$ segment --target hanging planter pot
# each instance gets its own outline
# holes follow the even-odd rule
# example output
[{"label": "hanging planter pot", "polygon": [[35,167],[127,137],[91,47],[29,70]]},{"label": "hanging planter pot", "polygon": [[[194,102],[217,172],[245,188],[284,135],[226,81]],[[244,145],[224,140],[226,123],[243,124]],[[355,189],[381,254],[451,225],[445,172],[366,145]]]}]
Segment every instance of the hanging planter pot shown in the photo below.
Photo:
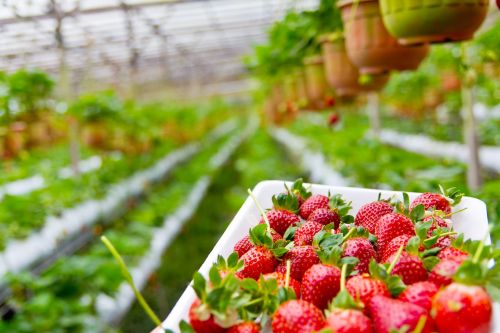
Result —
[{"label": "hanging planter pot", "polygon": [[288,118],[293,119],[298,111],[298,97],[296,87],[296,76],[292,74],[285,77],[283,81],[284,85],[285,110]]},{"label": "hanging planter pot", "polygon": [[5,152],[4,153],[6,157],[12,158],[18,155],[25,147],[25,141],[26,124],[23,122],[14,122],[9,128],[6,134],[5,139],[4,148]]},{"label": "hanging planter pot", "polygon": [[400,43],[406,45],[411,45],[427,43],[435,43],[451,41],[459,41],[472,39],[475,32],[480,26],[484,20],[487,14],[489,4],[489,0],[414,0],[410,1],[392,0],[380,0],[380,6],[384,23],[391,35],[397,38]]},{"label": "hanging planter pot", "polygon": [[377,91],[383,88],[389,79],[389,75],[374,75],[372,80],[363,86],[360,82],[360,77],[358,68],[351,62],[347,54],[344,38],[338,37],[333,39],[330,35],[320,36],[327,81],[330,87],[335,89],[336,95],[340,97],[350,96],[354,96],[364,92]]},{"label": "hanging planter pot", "polygon": [[97,122],[85,124],[82,130],[82,140],[85,145],[96,148],[101,149],[105,148],[106,141],[108,137],[108,132],[103,123]]},{"label": "hanging planter pot", "polygon": [[306,108],[308,104],[308,98],[306,84],[305,73],[303,69],[299,69],[295,74],[295,87],[297,98],[297,105],[299,110],[302,109]]},{"label": "hanging planter pot", "polygon": [[47,123],[40,119],[34,121],[29,124],[27,128],[28,132],[28,145],[31,147],[41,146],[46,144],[50,142],[51,138],[50,129]]},{"label": "hanging planter pot", "polygon": [[322,109],[325,104],[325,98],[327,94],[328,88],[326,79],[325,74],[324,66],[322,57],[318,55],[314,56],[311,56],[304,59],[306,82],[306,86],[307,94],[308,98],[311,103],[311,107],[315,109]]},{"label": "hanging planter pot", "polygon": [[393,37],[389,33],[385,27],[380,12],[378,0],[342,0],[338,5],[341,9],[345,30],[346,44],[348,55],[351,60],[359,69],[362,74],[378,74],[394,70],[416,70],[429,51],[428,45],[408,46],[403,46]]}]

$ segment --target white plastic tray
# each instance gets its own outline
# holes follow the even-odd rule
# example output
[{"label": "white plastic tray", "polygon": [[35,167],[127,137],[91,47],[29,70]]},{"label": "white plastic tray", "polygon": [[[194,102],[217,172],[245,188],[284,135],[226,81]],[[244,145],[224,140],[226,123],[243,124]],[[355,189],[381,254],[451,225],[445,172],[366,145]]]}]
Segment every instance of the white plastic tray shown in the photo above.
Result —
[{"label": "white plastic tray", "polygon": [[[232,253],[234,244],[245,235],[252,226],[256,225],[259,219],[259,212],[252,199],[249,196],[199,270],[202,274],[207,275],[211,266],[215,262],[218,255],[226,257]],[[477,199],[469,197],[464,197],[459,205],[454,207],[454,211],[467,207],[465,211],[459,213],[453,217],[453,224],[456,231],[465,233],[466,238],[481,240],[487,237],[486,242],[490,243],[487,212],[485,203]],[[354,215],[363,204],[376,200],[380,192],[385,199],[394,195],[402,199],[402,192],[321,185],[311,184],[311,191],[315,194],[341,193],[347,201],[352,201],[353,209],[350,213]],[[169,329],[175,332],[179,332],[178,325],[182,319],[187,320],[189,308],[195,298],[195,292],[188,286],[162,325],[164,329]],[[263,181],[258,184],[253,191],[254,194],[264,208],[272,207],[271,196],[284,190],[284,181]],[[500,332],[500,305],[495,303],[495,322],[492,332]],[[420,193],[409,193],[410,201]]]}]

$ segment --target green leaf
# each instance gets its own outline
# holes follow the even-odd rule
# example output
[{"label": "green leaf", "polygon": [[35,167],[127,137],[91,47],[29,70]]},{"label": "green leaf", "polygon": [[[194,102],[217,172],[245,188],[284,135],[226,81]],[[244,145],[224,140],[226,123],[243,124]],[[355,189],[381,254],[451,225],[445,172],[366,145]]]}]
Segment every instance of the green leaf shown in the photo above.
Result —
[{"label": "green leaf", "polygon": [[213,265],[210,270],[209,273],[209,279],[213,286],[218,286],[220,285],[222,280],[220,274],[219,270],[217,266],[218,265]]},{"label": "green leaf", "polygon": [[229,268],[233,268],[237,267],[237,266],[239,259],[238,254],[236,252],[232,252],[227,259],[227,265]]},{"label": "green leaf", "polygon": [[392,296],[395,297],[399,296],[406,288],[406,285],[405,285],[400,277],[396,275],[392,275],[385,280],[387,286]]},{"label": "green leaf", "polygon": [[206,291],[206,283],[205,279],[200,272],[195,272],[193,276],[193,288],[195,292],[200,300],[204,300],[205,299]]},{"label": "green leaf", "polygon": [[440,260],[435,256],[427,256],[429,257],[425,257],[422,261],[424,266],[427,271],[432,271],[433,268],[438,264]]},{"label": "green leaf", "polygon": [[413,254],[415,255],[419,253],[420,241],[421,241],[419,237],[417,236],[413,236],[415,237],[410,238],[406,247],[406,251],[411,254]]},{"label": "green leaf", "polygon": [[288,241],[290,241],[294,240],[295,233],[297,229],[298,228],[294,226],[290,226],[285,232],[283,236],[284,239]]},{"label": "green leaf", "polygon": [[181,333],[196,333],[192,327],[186,321],[182,320],[179,325],[179,326]]},{"label": "green leaf", "polygon": [[243,289],[253,292],[255,292],[259,290],[259,284],[254,279],[248,278],[244,278],[246,279],[241,280],[240,284]]},{"label": "green leaf", "polygon": [[415,222],[422,220],[425,214],[425,210],[424,205],[420,204],[414,207],[413,208],[410,213],[410,218]]}]

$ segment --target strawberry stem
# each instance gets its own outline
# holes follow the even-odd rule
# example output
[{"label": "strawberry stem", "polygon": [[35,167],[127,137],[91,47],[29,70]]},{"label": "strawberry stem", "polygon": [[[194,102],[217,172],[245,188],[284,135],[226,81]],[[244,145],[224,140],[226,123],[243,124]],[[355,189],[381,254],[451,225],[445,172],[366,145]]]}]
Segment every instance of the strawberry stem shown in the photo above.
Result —
[{"label": "strawberry stem", "polygon": [[423,330],[425,326],[427,320],[427,316],[423,315],[419,318],[419,320],[415,329],[412,333],[421,333]]},{"label": "strawberry stem", "polygon": [[270,223],[263,208],[258,201],[251,190],[252,189],[248,189],[248,192],[250,196],[253,200],[257,207],[263,219],[267,226],[267,230],[270,236],[271,234],[271,230]]},{"label": "strawberry stem", "polygon": [[387,270],[387,274],[391,274],[391,273],[399,259],[403,251],[404,247],[404,245],[401,245],[396,254],[396,256],[395,256]]},{"label": "strawberry stem", "polygon": [[448,218],[456,214],[464,211],[468,209],[466,206],[465,208],[463,208],[457,211],[453,212],[450,213],[445,215],[445,218]]},{"label": "strawberry stem", "polygon": [[345,264],[342,266],[341,275],[341,291],[344,291],[346,287],[346,282],[347,268],[347,264]]},{"label": "strawberry stem", "polygon": [[289,286],[290,279],[291,267],[291,261],[289,260],[287,260],[286,265],[286,271],[285,282],[285,286],[288,290]]},{"label": "strawberry stem", "polygon": [[481,255],[484,248],[484,243],[485,242],[481,241],[474,255],[473,259],[473,263],[478,263],[479,260]]},{"label": "strawberry stem", "polygon": [[108,240],[106,236],[102,236],[101,240],[111,253],[114,258],[118,262],[121,272],[125,279],[131,287],[139,303],[150,318],[154,322],[156,326],[161,326],[162,322],[160,320],[149,306],[136,286],[130,273],[127,268],[123,259],[112,243]]},{"label": "strawberry stem", "polygon": [[349,239],[349,238],[356,230],[356,228],[354,227],[352,227],[347,234],[343,237],[342,242],[344,242]]}]

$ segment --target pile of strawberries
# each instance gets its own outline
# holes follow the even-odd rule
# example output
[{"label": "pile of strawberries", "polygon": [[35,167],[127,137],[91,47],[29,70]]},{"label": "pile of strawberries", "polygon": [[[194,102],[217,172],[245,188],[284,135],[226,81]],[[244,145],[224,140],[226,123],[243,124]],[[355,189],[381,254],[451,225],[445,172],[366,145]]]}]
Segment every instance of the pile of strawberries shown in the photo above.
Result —
[{"label": "pile of strawberries", "polygon": [[211,269],[207,281],[199,272],[194,275],[193,286],[198,298],[190,308],[189,323],[181,322],[181,332],[214,333],[220,332],[237,333],[267,332],[284,333],[334,332],[343,333],[393,333],[397,332],[490,333],[492,318],[492,295],[499,295],[500,266],[488,267],[489,263],[499,252],[479,241],[464,240],[464,236],[453,231],[452,220],[452,206],[460,201],[462,195],[454,189],[441,193],[424,193],[411,202],[405,193],[402,201],[380,199],[362,206],[354,217],[349,214],[352,206],[339,195],[312,195],[298,179],[290,189],[285,186],[285,192],[273,196],[273,208],[267,211],[246,236],[236,243],[233,254],[226,259],[220,257]]}]

